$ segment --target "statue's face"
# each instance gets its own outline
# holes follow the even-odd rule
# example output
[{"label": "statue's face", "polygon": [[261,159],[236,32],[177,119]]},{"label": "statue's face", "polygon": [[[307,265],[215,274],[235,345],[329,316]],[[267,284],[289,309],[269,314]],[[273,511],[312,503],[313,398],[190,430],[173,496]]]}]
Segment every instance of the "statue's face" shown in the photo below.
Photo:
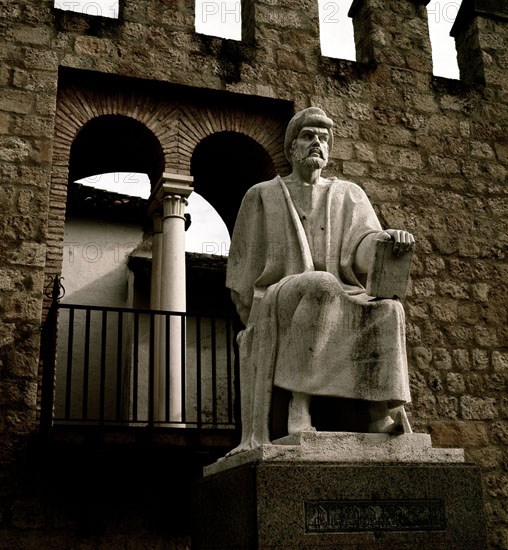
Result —
[{"label": "statue's face", "polygon": [[293,142],[291,150],[292,154],[293,162],[312,168],[324,168],[327,164],[329,152],[329,133],[326,128],[314,127],[302,127],[297,137]]}]

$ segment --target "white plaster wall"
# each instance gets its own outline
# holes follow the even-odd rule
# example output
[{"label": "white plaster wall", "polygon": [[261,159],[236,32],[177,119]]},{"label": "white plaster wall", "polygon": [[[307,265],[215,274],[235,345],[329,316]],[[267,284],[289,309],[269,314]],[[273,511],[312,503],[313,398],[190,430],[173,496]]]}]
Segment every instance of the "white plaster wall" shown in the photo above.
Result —
[{"label": "white plaster wall", "polygon": [[[197,373],[197,357],[198,349],[201,356],[201,403],[202,411],[201,422],[213,423],[213,401],[212,350],[211,319],[204,316],[201,320],[201,341],[197,343],[196,332],[196,319],[191,317],[187,321],[186,333],[187,339],[187,346],[186,365],[187,369],[186,388],[187,393],[186,406],[186,415],[189,422],[197,422],[197,396],[198,392]],[[233,363],[234,359],[233,342],[233,334],[231,333],[229,339],[229,354],[231,359],[230,370],[228,374],[227,361],[228,349],[227,326],[225,320],[218,318],[215,323],[216,338],[215,343],[216,371],[215,375],[216,393],[216,409],[218,426],[228,423],[228,398],[230,401],[229,405],[234,408],[233,395],[228,393],[228,376],[233,387]]]},{"label": "white plaster wall", "polygon": [[63,282],[66,292],[63,302],[78,304],[125,307],[127,298],[127,257],[141,242],[143,233],[140,225],[116,223],[86,219],[74,219],[66,222],[64,236],[64,254],[62,272]]},{"label": "white plaster wall", "polygon": [[[119,307],[130,307],[128,300],[128,278],[127,257],[141,242],[143,233],[140,225],[114,223],[85,219],[73,219],[66,223],[64,236],[63,283],[66,293],[62,303]],[[85,312],[76,310],[74,324],[74,340],[72,351],[71,418],[82,418],[85,356]],[[116,399],[118,378],[124,368],[119,370],[117,358],[118,340],[118,313],[108,313],[105,368],[105,418],[114,418],[117,405]],[[88,388],[88,415],[90,419],[98,419],[102,334],[102,312],[91,312]],[[55,410],[55,418],[63,417],[67,375],[69,310],[61,309],[59,319],[59,334],[57,352]],[[129,323],[124,318],[124,333],[120,343],[123,350],[122,365],[129,360],[129,351],[125,341]]]},{"label": "white plaster wall", "polygon": [[[65,234],[63,274],[66,293],[62,303],[118,307],[148,307],[150,289],[135,288],[133,273],[127,267],[127,256],[142,240],[141,226],[85,220],[71,220],[66,225]],[[118,313],[108,313],[105,364],[105,403],[104,414],[106,421],[133,421],[134,392],[137,397],[138,420],[148,419],[149,371],[149,316],[139,314],[139,336],[137,382],[134,386],[133,313],[123,314],[123,334],[118,334]],[[202,422],[213,421],[211,345],[210,319],[204,316],[201,321],[201,346],[196,342],[196,319],[188,318],[186,325],[186,420],[191,423],[197,421],[197,351],[199,347],[201,356],[201,386]],[[72,348],[71,419],[83,419],[83,391],[85,379],[85,311],[75,310],[74,341]],[[91,313],[88,376],[88,419],[95,422],[99,419],[99,409],[102,332],[102,312],[95,311]],[[216,359],[217,423],[227,423],[228,397],[227,345],[225,321],[216,320]],[[66,389],[69,323],[69,310],[61,309],[59,319],[59,334],[57,356],[55,418],[63,418]],[[231,359],[233,354],[231,337],[229,341]],[[119,366],[118,349],[123,350]]]}]

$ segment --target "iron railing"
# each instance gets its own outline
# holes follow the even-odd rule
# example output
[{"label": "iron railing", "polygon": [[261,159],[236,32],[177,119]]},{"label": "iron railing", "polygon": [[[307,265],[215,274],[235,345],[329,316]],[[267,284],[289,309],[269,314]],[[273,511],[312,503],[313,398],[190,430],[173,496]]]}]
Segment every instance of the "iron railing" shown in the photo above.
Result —
[{"label": "iron railing", "polygon": [[[46,429],[52,424],[66,425],[139,426],[237,429],[238,406],[235,389],[239,380],[233,347],[234,339],[232,319],[226,316],[213,316],[155,310],[68,304],[59,303],[54,300],[43,331],[43,381],[41,411],[41,428]],[[171,345],[178,349],[176,358],[171,352]],[[175,417],[175,402],[178,410]]]}]

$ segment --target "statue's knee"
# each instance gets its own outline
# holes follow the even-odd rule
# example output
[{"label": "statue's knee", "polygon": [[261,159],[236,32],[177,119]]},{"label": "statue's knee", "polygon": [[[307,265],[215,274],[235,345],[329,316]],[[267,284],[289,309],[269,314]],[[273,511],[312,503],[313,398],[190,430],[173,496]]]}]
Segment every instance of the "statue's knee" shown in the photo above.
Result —
[{"label": "statue's knee", "polygon": [[304,286],[303,290],[304,290],[305,297],[312,298],[322,298],[328,296],[333,297],[337,295],[341,286],[335,276],[327,272],[314,272],[306,274],[306,279],[301,281]]}]

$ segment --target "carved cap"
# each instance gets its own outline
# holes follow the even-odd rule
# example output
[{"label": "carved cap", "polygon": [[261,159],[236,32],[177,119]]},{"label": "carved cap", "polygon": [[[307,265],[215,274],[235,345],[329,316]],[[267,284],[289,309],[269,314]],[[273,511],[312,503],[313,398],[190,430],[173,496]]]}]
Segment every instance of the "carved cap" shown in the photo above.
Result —
[{"label": "carved cap", "polygon": [[288,124],[285,135],[284,146],[285,155],[289,162],[292,163],[290,150],[293,142],[298,136],[302,128],[307,126],[322,127],[328,129],[329,135],[329,150],[331,150],[333,145],[333,133],[331,129],[333,125],[333,121],[329,118],[323,110],[317,107],[310,107],[296,113],[292,118]]}]

